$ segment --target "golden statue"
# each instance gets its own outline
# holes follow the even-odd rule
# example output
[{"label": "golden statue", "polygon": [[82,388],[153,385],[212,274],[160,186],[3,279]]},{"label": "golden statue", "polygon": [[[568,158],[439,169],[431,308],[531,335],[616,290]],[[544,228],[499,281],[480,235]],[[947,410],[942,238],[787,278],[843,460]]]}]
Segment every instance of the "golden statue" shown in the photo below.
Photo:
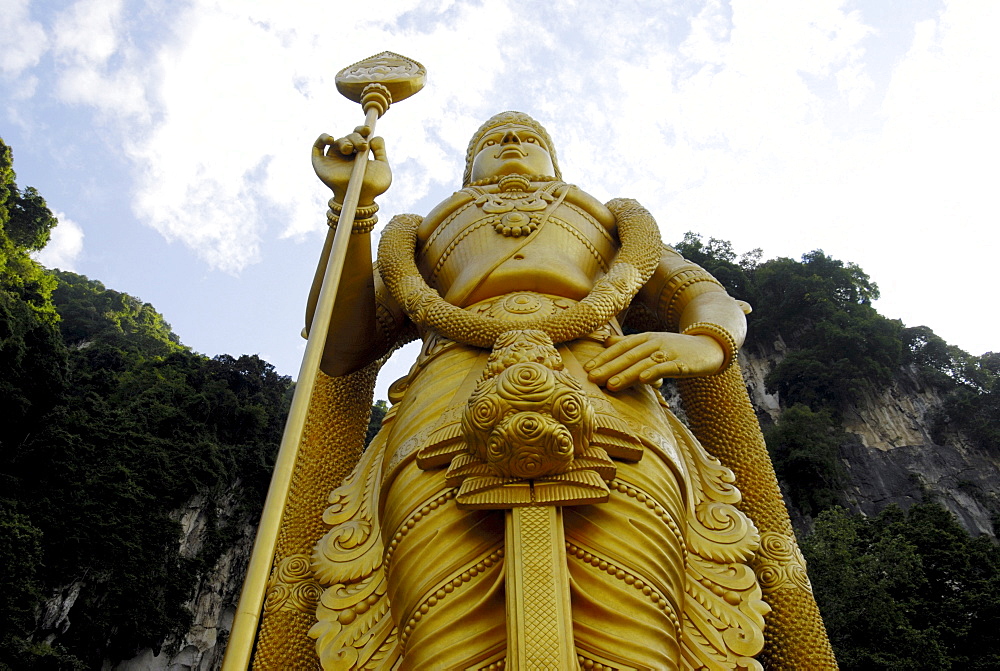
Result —
[{"label": "golden statue", "polygon": [[[605,205],[562,179],[551,138],[525,113],[504,112],[488,120],[470,140],[463,187],[425,216],[399,215],[384,230],[373,272],[370,235],[376,222],[376,198],[392,181],[384,143],[363,127],[338,140],[322,135],[312,151],[316,173],[333,191],[328,218],[332,228],[338,223],[355,153],[374,154],[367,167],[322,363],[328,381],[358,379],[401,343],[420,337],[424,345],[409,374],[391,386],[389,411],[378,434],[348,478],[331,495],[323,519],[328,529],[309,559],[317,620],[310,630],[323,668],[478,669],[521,668],[758,669],[765,640],[766,593],[809,593],[804,567],[786,520],[768,521],[776,487],[750,470],[746,485],[757,490],[763,512],[750,510],[736,486],[740,466],[725,466],[704,448],[737,454],[760,437],[735,360],[746,331],[744,309],[710,275],[662,243],[653,218],[633,200],[616,199]],[[764,652],[778,666],[835,667],[827,643],[795,623]],[[700,439],[674,416],[655,387],[666,377],[681,379],[687,414]],[[272,612],[289,600],[293,560],[280,558],[268,598]],[[255,666],[268,667],[267,609]],[[331,229],[310,303],[314,305],[333,237]],[[338,387],[334,394],[356,393],[351,384]]]},{"label": "golden statue", "polygon": [[[377,262],[372,264],[370,235],[377,221],[375,200],[392,182],[384,142],[372,132],[378,115],[422,86],[423,66],[387,51],[340,72],[337,88],[365,107],[366,124],[340,140],[323,134],[313,146],[313,168],[333,192],[327,217],[331,226],[309,302],[307,324],[334,307],[325,339],[326,318],[317,319],[304,361],[292,412],[248,575],[223,668],[245,669],[261,600],[264,612],[253,661],[254,669],[762,669],[836,669],[736,358],[746,332],[745,305],[731,299],[715,279],[662,243],[653,217],[634,201],[617,199],[605,204],[562,180],[553,143],[544,128],[526,114],[505,111],[484,123],[470,141],[462,188],[425,216],[397,215],[382,233]],[[360,454],[376,370],[398,345],[419,337],[424,345],[408,374],[389,388],[391,406],[372,445]],[[689,425],[679,422],[656,389],[663,378],[676,378]]]}]

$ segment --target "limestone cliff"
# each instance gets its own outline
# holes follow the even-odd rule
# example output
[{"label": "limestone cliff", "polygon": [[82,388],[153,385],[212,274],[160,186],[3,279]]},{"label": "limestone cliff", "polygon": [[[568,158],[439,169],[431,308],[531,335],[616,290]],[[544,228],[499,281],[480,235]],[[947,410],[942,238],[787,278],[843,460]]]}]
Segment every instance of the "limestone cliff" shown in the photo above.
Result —
[{"label": "limestone cliff", "polygon": [[186,606],[192,614],[192,627],[182,635],[165,640],[159,650],[144,649],[133,658],[114,664],[106,661],[102,671],[209,671],[220,667],[256,530],[256,515],[249,515],[235,503],[240,489],[238,483],[222,497],[213,500],[204,494],[196,495],[174,514],[181,524],[180,553],[186,557],[196,557],[207,541],[211,522],[238,525],[238,537],[200,577]]},{"label": "limestone cliff", "polygon": [[[943,402],[940,392],[923,381],[915,366],[899,368],[892,385],[878,391],[866,391],[857,396],[842,411],[843,427],[849,439],[840,445],[840,456],[846,476],[845,501],[852,511],[871,516],[893,503],[905,508],[930,496],[952,511],[964,527],[973,534],[994,534],[991,518],[1000,511],[1000,460],[979,450],[960,434],[952,432],[934,438],[935,415],[941,411]],[[750,395],[763,424],[777,421],[781,413],[781,398],[768,392],[763,379],[784,354],[784,345],[779,341],[764,352],[754,351],[741,353],[744,375]],[[809,522],[793,511],[798,527],[809,527]]]}]

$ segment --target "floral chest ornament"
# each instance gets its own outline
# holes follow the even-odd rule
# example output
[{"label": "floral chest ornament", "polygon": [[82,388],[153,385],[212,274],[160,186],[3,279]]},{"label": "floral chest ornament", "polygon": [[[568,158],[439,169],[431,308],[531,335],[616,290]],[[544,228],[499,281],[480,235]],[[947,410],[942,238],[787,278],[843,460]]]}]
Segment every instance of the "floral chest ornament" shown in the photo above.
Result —
[{"label": "floral chest ornament", "polygon": [[557,199],[544,187],[529,192],[530,182],[524,175],[509,175],[502,178],[498,184],[499,190],[495,193],[483,194],[475,201],[475,205],[485,214],[487,223],[493,227],[496,232],[507,237],[520,237],[529,235],[537,229],[544,219],[546,210]]}]

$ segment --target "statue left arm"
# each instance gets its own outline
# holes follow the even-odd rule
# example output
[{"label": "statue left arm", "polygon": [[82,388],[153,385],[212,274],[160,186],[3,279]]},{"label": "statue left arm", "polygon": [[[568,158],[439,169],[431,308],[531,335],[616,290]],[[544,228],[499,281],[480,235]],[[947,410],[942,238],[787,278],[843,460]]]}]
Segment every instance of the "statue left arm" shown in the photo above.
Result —
[{"label": "statue left arm", "polygon": [[701,377],[721,372],[732,362],[746,335],[746,322],[743,310],[738,302],[731,298],[714,278],[700,267],[687,261],[671,248],[664,246],[660,263],[654,275],[636,297],[664,321],[668,330],[661,332],[653,331],[625,336],[613,336],[605,342],[607,349],[584,365],[592,381],[614,391],[639,383],[651,383],[665,377]]}]

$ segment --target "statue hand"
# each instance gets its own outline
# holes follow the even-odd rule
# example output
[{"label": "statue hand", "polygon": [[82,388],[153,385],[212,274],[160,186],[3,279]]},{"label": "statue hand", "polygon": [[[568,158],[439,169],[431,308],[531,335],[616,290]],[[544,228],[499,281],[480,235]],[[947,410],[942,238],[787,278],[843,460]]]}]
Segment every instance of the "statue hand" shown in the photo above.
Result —
[{"label": "statue hand", "polygon": [[391,169],[387,160],[384,141],[381,137],[372,138],[370,143],[366,136],[371,132],[367,126],[360,126],[352,133],[336,140],[327,134],[320,135],[312,147],[312,161],[315,172],[322,182],[333,190],[335,200],[342,203],[349,183],[355,156],[359,153],[366,154],[370,148],[375,158],[368,161],[359,199],[359,205],[371,205],[376,197],[385,192],[391,184]]},{"label": "statue hand", "polygon": [[653,383],[664,377],[696,377],[710,375],[718,371],[725,359],[722,347],[711,336],[658,332],[648,332],[624,336],[611,336],[605,342],[606,349],[584,365],[590,380],[612,391],[620,390],[638,383]]}]

